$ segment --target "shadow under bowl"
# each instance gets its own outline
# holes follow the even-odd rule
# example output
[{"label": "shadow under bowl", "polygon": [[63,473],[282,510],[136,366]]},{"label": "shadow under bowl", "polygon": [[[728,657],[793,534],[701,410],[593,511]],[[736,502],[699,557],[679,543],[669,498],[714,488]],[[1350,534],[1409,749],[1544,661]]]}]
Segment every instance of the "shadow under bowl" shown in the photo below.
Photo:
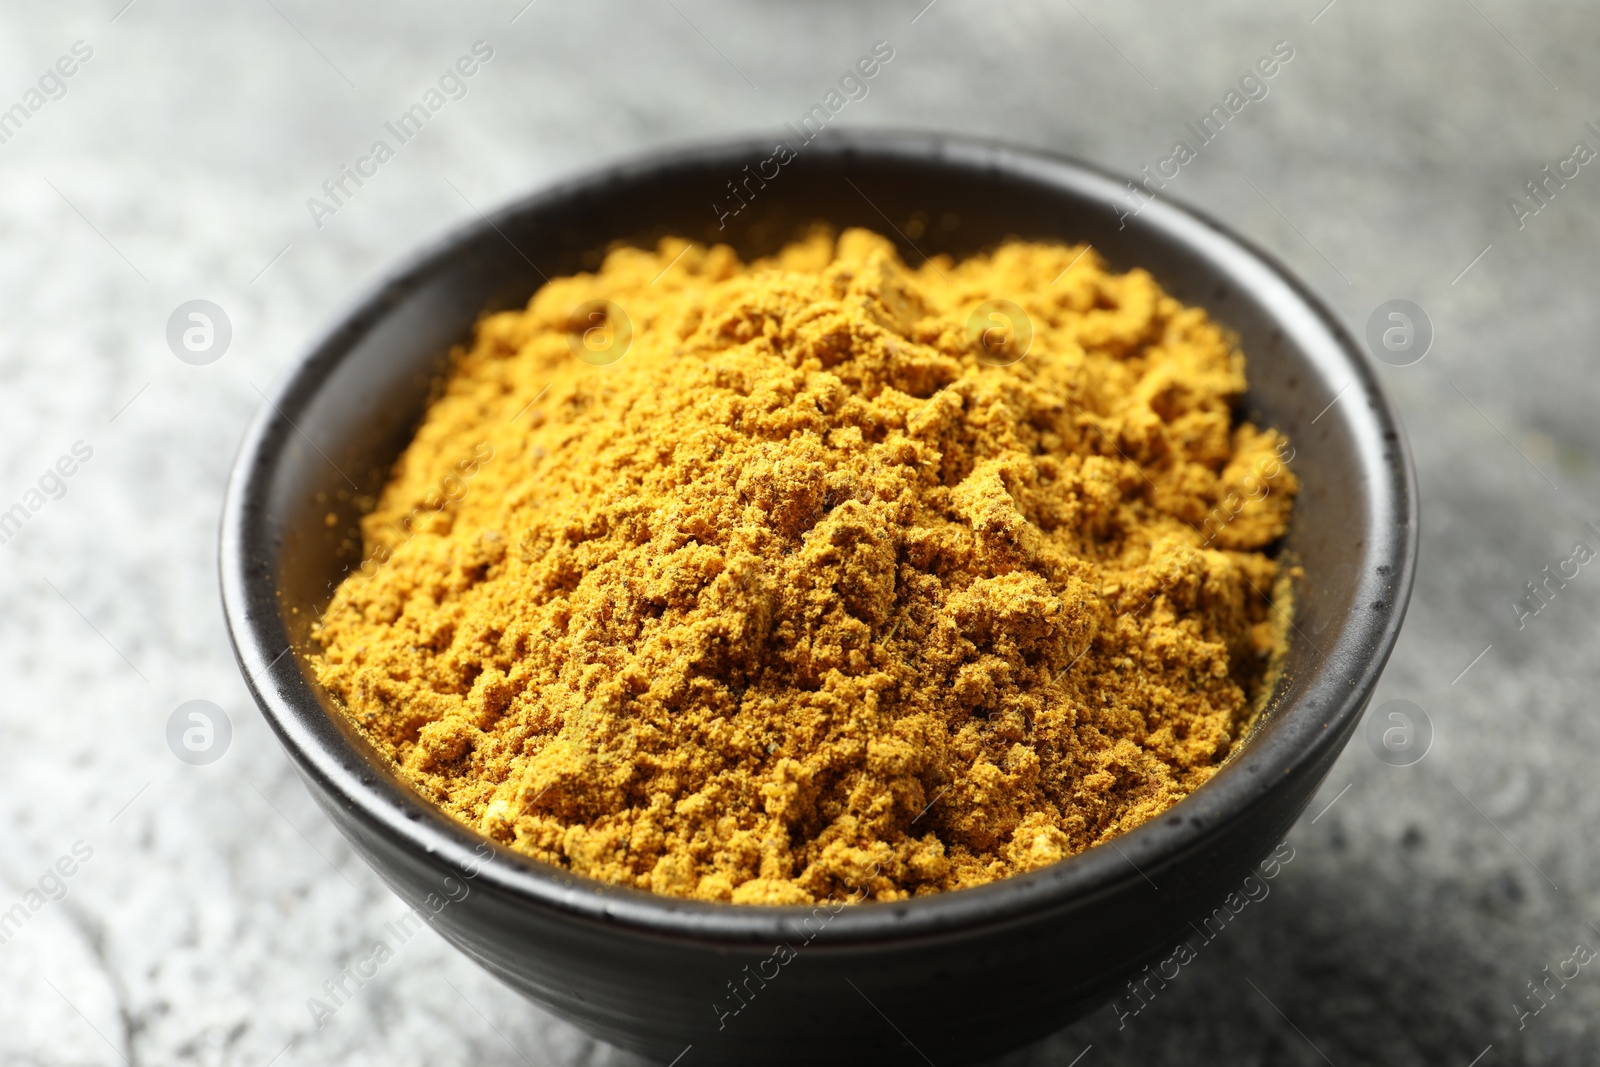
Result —
[{"label": "shadow under bowl", "polygon": [[[1401,626],[1417,555],[1417,496],[1406,442],[1369,361],[1323,305],[1272,259],[1209,219],[1161,199],[1120,220],[1123,181],[1073,160],[981,142],[928,135],[873,133],[821,138],[803,147],[734,215],[727,183],[772,170],[773,142],[742,141],[652,156],[560,184],[464,227],[415,256],[342,315],[277,389],[246,435],[228,490],[221,532],[220,570],[225,612],[239,663],[254,697],[323,810],[369,864],[445,938],[513,988],[600,1039],[669,1062],[692,1046],[680,1064],[870,1062],[907,1040],[942,1065],[969,1062],[1035,1041],[1095,1007],[1237,887],[1299,816],[1358,723]],[[417,426],[451,345],[465,341],[482,312],[522,306],[545,278],[592,268],[612,241],[650,243],[666,233],[728,243],[745,256],[769,253],[814,219],[894,233],[908,263],[936,253],[971,254],[1010,236],[1092,243],[1114,269],[1145,267],[1168,292],[1237,332],[1249,362],[1243,417],[1288,434],[1303,487],[1284,546],[1304,567],[1284,673],[1256,727],[1212,780],[1157,819],[1062,863],[986,886],[907,901],[837,908],[735,906],[671,899],[583,878],[492,844],[414,793],[348,724],[313,675],[308,629],[359,552],[342,533],[357,522],[359,496],[376,494]]]}]

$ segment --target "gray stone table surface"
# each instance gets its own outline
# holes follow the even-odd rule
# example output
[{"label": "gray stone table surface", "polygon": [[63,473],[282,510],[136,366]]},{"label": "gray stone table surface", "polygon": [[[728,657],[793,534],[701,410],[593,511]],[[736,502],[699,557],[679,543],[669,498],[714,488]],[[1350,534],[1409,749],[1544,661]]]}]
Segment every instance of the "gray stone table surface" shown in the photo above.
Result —
[{"label": "gray stone table surface", "polygon": [[[1590,5],[1478,0],[1147,3],[810,2],[470,0],[456,5],[288,0],[88,0],[0,8],[0,108],[24,105],[0,144],[0,510],[22,502],[30,517],[0,548],[0,910],[50,896],[0,947],[0,1062],[8,1064],[632,1064],[528,1005],[426,931],[320,1027],[306,1005],[403,908],[320,815],[249,700],[227,647],[214,577],[218,507],[236,443],[265,391],[342,305],[408,249],[534,186],[610,160],[694,139],[773,130],[810,107],[874,40],[890,41],[896,57],[838,125],[963,131],[1076,154],[1128,172],[1153,163],[1277,41],[1294,57],[1166,192],[1215,214],[1291,264],[1358,334],[1383,302],[1404,297],[1424,307],[1437,336],[1423,361],[1382,371],[1411,435],[1424,503],[1421,570],[1405,631],[1373,704],[1411,700],[1432,722],[1432,749],[1414,766],[1389,766],[1357,737],[1290,838],[1295,857],[1250,908],[1136,1016],[1107,1009],[1005,1062],[1016,1064],[1592,1064],[1600,1061],[1600,966],[1581,967],[1540,1011],[1527,984],[1600,940],[1598,573],[1584,568],[1534,616],[1514,609],[1528,582],[1600,537],[1600,385],[1597,380],[1600,173],[1574,145],[1600,149],[1600,14]],[[305,201],[479,39],[494,56],[439,116],[319,229]],[[209,366],[179,362],[165,340],[169,314],[197,297],[220,305],[233,325],[229,350]],[[175,707],[213,700],[231,719],[232,745],[210,766],[179,762],[164,733]],[[884,1063],[922,1061],[886,1031]]]}]

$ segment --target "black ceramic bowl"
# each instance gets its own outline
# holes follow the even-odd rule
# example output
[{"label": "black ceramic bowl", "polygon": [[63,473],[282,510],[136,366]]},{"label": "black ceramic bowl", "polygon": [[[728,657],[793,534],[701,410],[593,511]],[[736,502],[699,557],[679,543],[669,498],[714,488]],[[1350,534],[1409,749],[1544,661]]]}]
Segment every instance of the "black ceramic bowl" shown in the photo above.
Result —
[{"label": "black ceramic bowl", "polygon": [[[399,897],[428,914],[439,933],[508,984],[585,1031],[632,1050],[686,1067],[715,1063],[874,1063],[908,1042],[941,1066],[982,1059],[1050,1033],[1098,1004],[1234,890],[1296,820],[1356,726],[1398,633],[1413,578],[1418,503],[1406,443],[1370,363],[1323,305],[1274,261],[1210,220],[1163,200],[1119,220],[1123,181],[1071,160],[984,143],[928,136],[867,134],[810,143],[734,216],[728,187],[773,155],[771,141],[749,141],[652,156],[558,185],[466,226],[413,258],[343,315],[279,387],[248,432],[227,492],[219,562],[226,615],[241,668],[259,705],[325,812]],[[648,242],[667,232],[729,242],[745,255],[769,251],[816,218],[897,234],[905,258],[977,251],[1010,235],[1090,242],[1117,268],[1146,267],[1168,291],[1237,331],[1250,363],[1244,417],[1288,433],[1303,486],[1285,546],[1304,566],[1286,671],[1259,726],[1214,779],[1158,819],[1076,857],[993,885],[904,902],[817,909],[690,903],[594,882],[493,846],[417,796],[347,727],[310,671],[308,627],[355,556],[340,531],[354,524],[358,493],[375,493],[417,424],[445,354],[484,311],[522,305],[544,278],[588,268],[614,239]]]}]

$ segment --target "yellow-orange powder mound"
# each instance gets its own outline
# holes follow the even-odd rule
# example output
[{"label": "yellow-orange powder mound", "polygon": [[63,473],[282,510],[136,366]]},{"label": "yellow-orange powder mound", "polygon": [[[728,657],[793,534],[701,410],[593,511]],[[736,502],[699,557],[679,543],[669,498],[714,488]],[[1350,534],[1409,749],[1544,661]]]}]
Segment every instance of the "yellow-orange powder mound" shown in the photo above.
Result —
[{"label": "yellow-orange powder mound", "polygon": [[[742,903],[798,903],[862,892],[880,900],[972,886],[1052,863],[1156,816],[1212,776],[1250,719],[1282,639],[1270,595],[1287,575],[1263,550],[1284,532],[1297,482],[1280,458],[1281,435],[1236,423],[1232,407],[1245,388],[1243,355],[1207,315],[1164,294],[1145,271],[1110,274],[1092,250],[1011,240],[989,255],[907,268],[884,237],[853,229],[835,237],[820,231],[761,262],[669,238],[657,250],[615,249],[598,272],[549,281],[522,310],[485,316],[363,526],[367,564],[343,583],[318,628],[320,679],[410,782],[461,820],[519,851],[592,877],[672,895]],[[991,299],[1011,300],[1027,318],[967,320]],[[574,324],[574,309],[602,299],[615,308]]]}]

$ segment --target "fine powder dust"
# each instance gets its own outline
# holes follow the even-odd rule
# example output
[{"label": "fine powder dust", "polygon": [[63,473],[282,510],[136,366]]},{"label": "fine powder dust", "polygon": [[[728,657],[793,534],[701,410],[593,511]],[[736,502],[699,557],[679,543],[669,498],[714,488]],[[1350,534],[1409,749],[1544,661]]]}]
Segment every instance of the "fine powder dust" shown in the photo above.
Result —
[{"label": "fine powder dust", "polygon": [[[1111,274],[1091,249],[1011,240],[985,255],[906,267],[889,241],[869,231],[816,232],[769,259],[743,264],[730,249],[665,239],[655,251],[615,248],[597,273],[552,279],[521,310],[483,317],[362,528],[366,563],[343,582],[317,628],[319,678],[405,778],[458,819],[516,850],[591,877],[670,895],[736,903],[799,904],[853,893],[882,901],[976,885],[1053,863],[1155,817],[1212,776],[1263,700],[1281,648],[1289,569],[1262,551],[1284,533],[1296,487],[1279,434],[1235,422],[1233,406],[1245,389],[1243,354],[1205,313],[1166,296],[1143,270]],[[993,299],[1011,300],[1024,319],[968,321],[974,309]]]}]

